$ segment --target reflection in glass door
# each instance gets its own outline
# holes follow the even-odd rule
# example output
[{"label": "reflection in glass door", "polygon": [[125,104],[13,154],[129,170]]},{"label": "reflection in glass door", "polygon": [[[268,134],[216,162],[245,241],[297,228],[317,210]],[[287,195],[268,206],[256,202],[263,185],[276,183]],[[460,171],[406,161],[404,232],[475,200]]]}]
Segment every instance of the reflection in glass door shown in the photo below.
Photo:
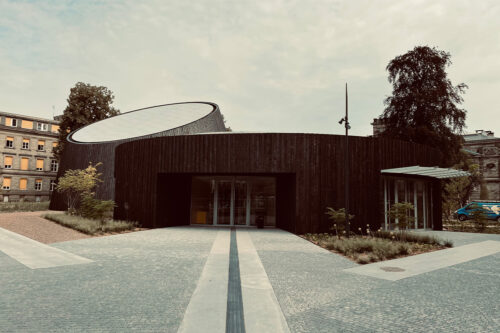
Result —
[{"label": "reflection in glass door", "polygon": [[216,224],[219,225],[228,225],[232,224],[231,221],[232,187],[232,181],[228,180],[218,180],[217,183],[217,195],[216,199],[217,207],[217,212],[216,217],[217,215]]},{"label": "reflection in glass door", "polygon": [[235,180],[234,185],[234,218],[233,225],[247,225],[247,182],[243,180]]}]

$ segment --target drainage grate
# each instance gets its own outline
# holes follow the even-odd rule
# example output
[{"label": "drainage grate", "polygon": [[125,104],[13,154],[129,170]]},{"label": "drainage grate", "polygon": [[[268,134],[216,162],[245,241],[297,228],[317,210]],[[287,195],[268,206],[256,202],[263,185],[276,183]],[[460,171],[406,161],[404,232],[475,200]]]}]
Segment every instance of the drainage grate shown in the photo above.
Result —
[{"label": "drainage grate", "polygon": [[236,231],[234,227],[231,227],[231,234],[229,264],[228,291],[227,302],[226,331],[226,333],[245,333],[244,315],[243,310],[242,296],[240,274],[238,254],[236,235]]},{"label": "drainage grate", "polygon": [[405,271],[404,269],[397,267],[391,267],[385,266],[387,267],[380,267],[380,269],[385,271],[388,272],[401,272]]}]

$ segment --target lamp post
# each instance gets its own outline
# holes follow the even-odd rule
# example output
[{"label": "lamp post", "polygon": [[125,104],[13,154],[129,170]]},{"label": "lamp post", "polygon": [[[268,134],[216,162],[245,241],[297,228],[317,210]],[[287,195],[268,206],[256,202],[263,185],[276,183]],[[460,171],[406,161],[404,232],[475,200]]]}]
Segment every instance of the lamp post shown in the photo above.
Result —
[{"label": "lamp post", "polygon": [[340,120],[339,124],[345,123],[345,158],[344,156],[345,164],[344,168],[345,188],[345,225],[346,237],[349,238],[350,229],[349,220],[349,147],[348,130],[350,129],[350,125],[348,121],[348,93],[347,84],[346,82],[345,108],[346,106],[345,113],[345,117]]}]

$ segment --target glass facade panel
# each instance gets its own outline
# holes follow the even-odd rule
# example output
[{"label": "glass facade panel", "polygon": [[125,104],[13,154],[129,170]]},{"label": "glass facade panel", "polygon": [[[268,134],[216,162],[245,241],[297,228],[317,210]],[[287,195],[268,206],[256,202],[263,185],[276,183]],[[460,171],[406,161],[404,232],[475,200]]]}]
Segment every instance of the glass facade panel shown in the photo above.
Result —
[{"label": "glass facade panel", "polygon": [[234,199],[234,225],[246,225],[247,211],[247,187],[248,185],[246,181],[242,180],[235,180],[234,185],[235,194]]},{"label": "glass facade panel", "polygon": [[387,229],[391,230],[395,229],[396,225],[390,218],[387,213],[395,202],[406,202],[411,203],[414,207],[414,212],[407,212],[416,220],[408,226],[411,229],[417,229],[432,228],[432,210],[431,183],[426,181],[410,179],[406,179],[391,177],[384,177],[383,179],[385,188],[384,199],[384,210],[386,214],[385,218],[387,222]]},{"label": "glass facade panel", "polygon": [[218,180],[217,183],[217,225],[231,225],[231,212],[232,190],[232,181],[228,180]]},{"label": "glass facade panel", "polygon": [[421,229],[425,227],[424,220],[424,184],[421,182],[416,182],[416,186],[417,198],[416,203],[417,201],[417,207],[414,208],[417,212],[417,228]]},{"label": "glass facade panel", "polygon": [[213,222],[214,204],[213,200],[214,196],[214,181],[207,177],[196,177],[192,179],[191,210],[191,224],[212,224]]},{"label": "glass facade panel", "polygon": [[264,226],[276,226],[276,200],[275,179],[268,177],[257,177],[251,180],[251,196],[250,225],[256,225],[257,218],[261,215],[264,219]]},{"label": "glass facade panel", "polygon": [[[392,206],[395,202],[395,190],[394,192],[395,187],[395,183],[393,179],[388,179],[387,182],[387,204],[386,202],[387,207],[387,211],[389,211]],[[388,215],[387,217],[387,228],[390,229],[394,229],[394,222]]]}]

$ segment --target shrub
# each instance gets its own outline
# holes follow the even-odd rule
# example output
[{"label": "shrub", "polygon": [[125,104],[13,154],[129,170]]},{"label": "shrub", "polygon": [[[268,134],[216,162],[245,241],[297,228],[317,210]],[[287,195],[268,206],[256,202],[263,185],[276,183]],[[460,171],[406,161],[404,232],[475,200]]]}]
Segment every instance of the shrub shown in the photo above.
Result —
[{"label": "shrub", "polygon": [[21,201],[17,202],[4,202],[0,203],[0,212],[7,212],[30,211],[39,211],[48,210],[49,208],[49,203],[51,203],[47,201],[43,202],[38,202]]},{"label": "shrub", "polygon": [[103,222],[108,219],[111,219],[113,214],[113,210],[115,206],[115,202],[112,200],[101,200],[94,197],[95,194],[86,192],[82,194],[81,201],[80,205],[77,211],[77,214],[85,218],[95,219]]},{"label": "shrub", "polygon": [[54,222],[81,232],[87,234],[92,235],[109,232],[121,232],[127,230],[132,230],[137,226],[137,222],[114,220],[109,220],[104,223],[97,220],[84,218],[83,217],[65,214],[47,214],[43,216],[43,217]]},{"label": "shrub", "polygon": [[[333,221],[333,226],[329,229],[336,232],[335,233],[340,240],[341,233],[342,234],[346,234],[346,215],[345,208],[341,208],[337,210],[335,210],[331,207],[327,207],[326,210],[325,214]],[[347,222],[350,226],[350,220],[351,220],[356,216],[349,214],[349,221]]]}]

